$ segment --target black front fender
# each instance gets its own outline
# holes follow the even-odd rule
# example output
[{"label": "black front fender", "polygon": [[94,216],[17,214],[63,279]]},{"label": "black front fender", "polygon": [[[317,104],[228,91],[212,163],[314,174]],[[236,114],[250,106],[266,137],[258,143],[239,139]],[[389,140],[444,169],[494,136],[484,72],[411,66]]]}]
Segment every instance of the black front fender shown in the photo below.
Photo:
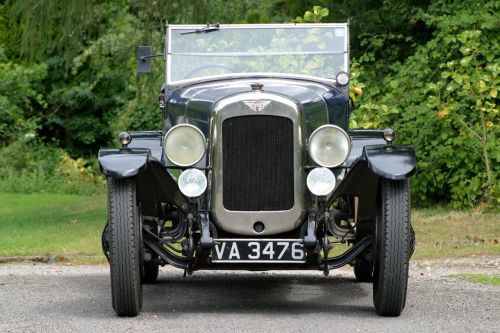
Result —
[{"label": "black front fender", "polygon": [[416,167],[416,163],[415,150],[413,146],[403,145],[374,144],[364,146],[361,153],[352,164],[347,173],[342,181],[322,207],[323,210],[328,209],[336,198],[344,196],[355,196],[359,198],[359,217],[364,218],[374,215],[376,207],[378,189],[378,185],[381,178],[396,180],[401,180],[409,178],[415,173]]},{"label": "black front fender", "polygon": [[184,212],[188,212],[190,206],[189,201],[180,191],[176,181],[167,170],[163,164],[155,158],[151,156],[150,149],[144,148],[134,148],[130,149],[100,149],[98,158],[101,170],[107,177],[122,178],[136,177],[137,181],[137,190],[138,200],[141,204],[143,215],[158,216],[158,206],[162,203],[167,203],[175,205]]},{"label": "black front fender", "polygon": [[414,174],[416,169],[416,161],[415,150],[413,146],[403,145],[369,145],[364,147],[362,158],[366,160],[369,169],[377,175],[383,178],[394,180],[400,180],[408,178]]},{"label": "black front fender", "polygon": [[141,149],[135,148],[133,149],[100,149],[98,157],[100,168],[104,175],[115,178],[124,178],[136,176],[141,171],[146,168],[150,154],[150,149]]}]

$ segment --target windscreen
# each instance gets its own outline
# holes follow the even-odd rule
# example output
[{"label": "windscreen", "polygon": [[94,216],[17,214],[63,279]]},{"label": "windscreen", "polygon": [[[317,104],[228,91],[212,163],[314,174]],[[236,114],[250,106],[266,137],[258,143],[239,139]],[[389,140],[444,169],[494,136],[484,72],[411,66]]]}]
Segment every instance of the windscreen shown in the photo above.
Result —
[{"label": "windscreen", "polygon": [[253,73],[277,73],[305,75],[326,78],[334,78],[339,71],[348,71],[347,25],[328,25],[318,24],[316,25],[228,25],[206,32],[201,31],[199,26],[169,26],[167,65],[167,78],[169,82],[185,80],[224,74]]}]

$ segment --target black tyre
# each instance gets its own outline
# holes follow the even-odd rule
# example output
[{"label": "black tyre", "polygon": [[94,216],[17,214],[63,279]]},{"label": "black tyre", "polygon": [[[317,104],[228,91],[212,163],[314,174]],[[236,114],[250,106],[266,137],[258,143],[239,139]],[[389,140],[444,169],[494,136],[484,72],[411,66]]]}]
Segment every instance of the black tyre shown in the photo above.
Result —
[{"label": "black tyre", "polygon": [[140,237],[140,220],[138,216],[135,181],[134,179],[118,179],[108,178],[108,203],[109,225],[109,246],[110,266],[113,308],[119,316],[138,316],[142,305],[141,263],[142,265]]},{"label": "black tyre", "polygon": [[142,282],[145,284],[148,284],[156,282],[159,272],[159,259],[157,258],[152,259],[154,260],[148,261],[144,261],[143,268]]},{"label": "black tyre", "polygon": [[399,316],[405,306],[408,275],[408,268],[412,239],[410,217],[410,201],[409,184],[407,180],[399,181],[382,180],[380,185],[379,210],[376,223],[376,237],[373,278],[373,297],[375,308],[378,314],[385,316]]},{"label": "black tyre", "polygon": [[368,261],[364,259],[359,259],[354,266],[354,272],[356,280],[356,281],[361,282],[373,282],[373,261]]}]

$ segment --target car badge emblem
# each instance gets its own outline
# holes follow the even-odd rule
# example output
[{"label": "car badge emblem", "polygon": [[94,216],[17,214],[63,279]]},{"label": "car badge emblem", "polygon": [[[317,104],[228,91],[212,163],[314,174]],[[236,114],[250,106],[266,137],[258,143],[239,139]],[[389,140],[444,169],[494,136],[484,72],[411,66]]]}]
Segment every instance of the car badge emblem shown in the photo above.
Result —
[{"label": "car badge emblem", "polygon": [[261,112],[266,106],[270,104],[271,101],[267,100],[261,100],[257,101],[244,101],[244,102],[252,111],[257,112]]}]

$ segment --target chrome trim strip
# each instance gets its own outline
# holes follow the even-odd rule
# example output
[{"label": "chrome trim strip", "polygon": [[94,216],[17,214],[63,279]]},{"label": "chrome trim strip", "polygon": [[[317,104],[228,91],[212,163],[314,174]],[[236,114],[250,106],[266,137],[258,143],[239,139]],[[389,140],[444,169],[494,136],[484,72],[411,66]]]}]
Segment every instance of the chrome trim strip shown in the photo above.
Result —
[{"label": "chrome trim strip", "polygon": [[249,73],[232,73],[206,76],[183,80],[174,81],[172,82],[168,81],[167,84],[170,87],[175,86],[173,87],[178,88],[196,83],[201,83],[219,80],[230,79],[238,79],[253,78],[257,79],[261,78],[278,79],[291,79],[309,81],[316,83],[320,83],[332,86],[334,86],[336,82],[335,79],[322,78],[318,77],[304,75],[285,73],[257,72],[253,72]]},{"label": "chrome trim strip", "polygon": [[349,60],[350,48],[350,31],[349,27],[350,25],[348,22],[346,25],[345,31],[346,29],[345,44],[346,42],[345,49],[345,53],[346,51],[345,57],[345,61],[346,65],[345,70],[347,73],[350,73],[350,64]]},{"label": "chrome trim strip", "polygon": [[288,261],[290,260],[223,260],[211,259],[212,264],[213,263],[235,263],[233,264],[242,263],[273,263],[277,263],[302,264],[306,263],[306,260]]},{"label": "chrome trim strip", "polygon": [[[317,28],[342,27],[346,27],[349,25],[346,23],[302,23],[298,24],[294,23],[272,23],[270,24],[220,24],[219,27],[221,29],[237,29],[246,28],[250,29],[271,28],[299,28],[297,29],[306,28]],[[177,30],[184,29],[196,29],[205,27],[207,25],[201,24],[169,24],[169,27]]]},{"label": "chrome trim strip", "polygon": [[232,241],[236,242],[240,241],[242,242],[255,241],[285,241],[292,242],[303,243],[303,239],[299,239],[273,238],[216,238],[218,239],[213,239],[214,242],[221,241]]},{"label": "chrome trim strip", "polygon": [[165,45],[166,53],[166,62],[165,71],[166,81],[167,83],[171,81],[171,75],[170,71],[171,65],[171,42],[170,44],[171,38],[171,25],[167,25],[167,31],[165,35],[165,39],[166,47]]},{"label": "chrome trim strip", "polygon": [[[215,105],[210,124],[211,149],[211,165],[213,165],[212,179],[208,181],[212,183],[212,197],[211,208],[215,224],[225,231],[244,235],[271,235],[292,230],[299,226],[305,213],[305,173],[303,165],[304,147],[304,140],[302,135],[301,118],[302,114],[294,101],[280,95],[260,91],[237,94],[223,99]],[[230,211],[223,206],[222,161],[222,138],[221,134],[222,122],[226,119],[246,115],[271,115],[289,118],[293,122],[294,150],[294,205],[290,210],[278,211]],[[271,101],[269,105],[258,113],[251,110],[243,101],[259,101],[262,100]],[[258,233],[253,229],[253,224],[259,220],[265,224],[264,232]]]},{"label": "chrome trim strip", "polygon": [[[265,74],[262,76],[257,77],[255,76],[251,76],[247,78],[243,75],[232,78],[231,83],[223,80],[199,80],[195,83],[204,83],[205,85],[204,89],[198,90],[196,94],[190,94],[191,89],[196,89],[198,88],[186,87],[184,93],[191,96],[191,100],[208,89],[216,88],[231,85],[242,85],[249,86],[248,78],[254,79],[259,82],[263,83],[265,85],[290,85],[291,83],[288,79],[282,76],[278,77]],[[334,85],[335,81],[325,82],[316,78],[298,78],[296,75],[289,78],[297,81],[297,79],[307,81],[308,85],[320,88],[325,92],[327,88],[335,89],[336,91],[341,92],[341,91],[338,87]],[[315,92],[308,87],[304,87],[313,93]],[[175,88],[184,87],[184,83],[182,86],[174,86]],[[173,86],[169,85],[168,87],[170,90]],[[325,113],[325,119],[327,119],[327,115]],[[326,109],[326,103],[324,102],[325,107]]]},{"label": "chrome trim strip", "polygon": [[[259,52],[257,56],[264,56],[295,55],[314,55],[321,54],[319,55],[332,54],[345,54],[345,51],[310,51],[304,52],[292,51],[288,51],[274,52],[271,51],[267,52]],[[174,55],[193,56],[207,56],[207,55],[215,57],[231,57],[235,56],[244,57],[255,57],[257,54],[250,54],[247,52],[229,52],[217,53],[219,52],[204,53],[188,52],[190,53],[182,52],[178,52]]]}]

